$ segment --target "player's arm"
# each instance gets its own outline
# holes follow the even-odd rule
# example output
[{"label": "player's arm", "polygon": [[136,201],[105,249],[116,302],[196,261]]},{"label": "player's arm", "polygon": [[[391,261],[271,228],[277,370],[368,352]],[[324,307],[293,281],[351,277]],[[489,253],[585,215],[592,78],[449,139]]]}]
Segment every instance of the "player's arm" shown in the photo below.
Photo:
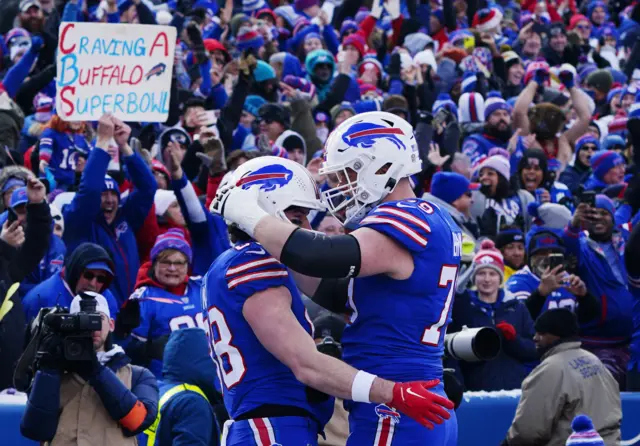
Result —
[{"label": "player's arm", "polygon": [[302,327],[291,311],[292,298],[287,288],[280,286],[255,293],[244,302],[243,315],[263,346],[279,360],[291,369],[300,382],[328,394],[345,399],[363,402],[386,403],[401,411],[427,426],[434,422],[439,424],[450,416],[447,410],[453,408],[452,403],[446,399],[427,391],[430,385],[425,383],[410,383],[396,384],[355,369],[343,362],[317,351],[314,341]]}]

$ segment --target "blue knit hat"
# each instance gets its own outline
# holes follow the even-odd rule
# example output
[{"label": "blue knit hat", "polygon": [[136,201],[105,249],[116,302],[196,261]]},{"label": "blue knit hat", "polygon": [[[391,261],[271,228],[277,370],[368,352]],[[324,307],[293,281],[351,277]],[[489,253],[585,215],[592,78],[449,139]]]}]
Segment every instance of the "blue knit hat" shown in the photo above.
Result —
[{"label": "blue knit hat", "polygon": [[602,150],[592,155],[590,162],[593,172],[593,174],[598,180],[603,181],[604,176],[613,168],[619,165],[624,164],[624,160],[618,152],[609,150]]},{"label": "blue knit hat", "polygon": [[571,425],[573,432],[567,440],[565,444],[568,446],[604,446],[605,444],[603,439],[595,429],[591,420],[587,415],[578,415],[573,420]]},{"label": "blue knit hat", "polygon": [[601,194],[597,194],[595,201],[595,209],[603,209],[609,212],[613,217],[615,214],[615,206],[612,200],[608,196]]},{"label": "blue knit hat", "polygon": [[265,99],[260,96],[256,95],[248,95],[245,100],[243,110],[257,118],[260,107],[267,102]]},{"label": "blue knit hat", "polygon": [[511,109],[504,99],[499,97],[488,97],[485,102],[485,120],[488,120],[491,114],[496,111],[501,110],[505,110],[509,112],[511,111]]},{"label": "blue knit hat", "polygon": [[153,262],[162,251],[169,249],[177,250],[185,255],[190,264],[192,260],[192,251],[191,247],[187,241],[183,230],[179,228],[171,228],[165,233],[158,236],[154,245],[151,250],[150,257]]},{"label": "blue knit hat", "polygon": [[[619,88],[614,88],[609,91],[606,99],[607,103],[610,103],[614,96],[622,93],[623,89],[622,87],[617,87]],[[618,98],[621,99],[621,98],[622,97]]]},{"label": "blue knit hat", "polygon": [[605,150],[611,150],[612,147],[616,146],[620,146],[625,147],[625,142],[624,140],[621,136],[613,134],[615,135],[607,135],[604,139],[602,145],[602,149]]},{"label": "blue knit hat", "polygon": [[239,51],[244,51],[248,49],[253,49],[257,51],[265,44],[264,39],[260,33],[256,30],[250,27],[243,26],[240,29],[236,38],[236,46]]},{"label": "blue knit hat", "polygon": [[346,32],[350,31],[357,32],[359,28],[357,23],[353,20],[345,20],[342,24],[340,28],[340,39],[342,40],[343,37]]},{"label": "blue knit hat", "polygon": [[600,143],[598,139],[590,135],[585,135],[577,140],[575,144],[575,149],[576,153],[580,151],[584,145],[588,144],[592,144],[596,146],[596,151],[600,151]]},{"label": "blue knit hat", "polygon": [[276,79],[276,74],[274,69],[266,62],[259,60],[253,72],[253,76],[256,82],[261,82],[273,79]]},{"label": "blue knit hat", "polygon": [[438,96],[432,107],[432,113],[435,114],[442,108],[445,108],[450,111],[453,115],[457,117],[458,111],[457,105],[455,103],[451,98],[450,94],[444,93],[438,94]]},{"label": "blue knit hat", "polygon": [[481,186],[476,183],[470,183],[468,179],[461,174],[450,172],[438,172],[433,176],[431,184],[431,194],[436,197],[450,204],[459,198],[465,193],[469,191],[478,190]]}]

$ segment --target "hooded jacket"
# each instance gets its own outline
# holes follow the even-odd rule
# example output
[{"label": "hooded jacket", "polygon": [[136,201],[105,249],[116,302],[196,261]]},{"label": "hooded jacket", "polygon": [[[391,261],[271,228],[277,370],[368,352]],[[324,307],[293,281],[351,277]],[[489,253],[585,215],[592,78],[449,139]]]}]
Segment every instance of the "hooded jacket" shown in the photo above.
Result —
[{"label": "hooded jacket", "polygon": [[128,298],[134,287],[136,274],[140,265],[135,234],[143,224],[152,206],[157,186],[154,176],[141,157],[137,154],[122,158],[125,167],[130,176],[135,188],[120,205],[114,220],[108,225],[101,209],[101,195],[105,185],[105,177],[111,156],[103,149],[92,149],[81,178],[79,189],[71,203],[63,208],[65,226],[64,241],[70,251],[83,242],[93,242],[103,247],[113,259],[115,277],[110,289],[116,298],[119,305]]},{"label": "hooded jacket", "polygon": [[[65,259],[64,269],[31,289],[23,299],[23,305],[27,321],[33,320],[41,308],[52,307],[58,304],[68,308],[76,294],[75,291],[77,283],[86,266],[94,262],[105,262],[113,271],[114,265],[108,253],[101,247],[92,243],[82,243]],[[113,318],[117,315],[119,307],[112,293],[108,289],[100,292],[107,300],[110,312]]]},{"label": "hooded jacket", "polygon": [[203,391],[207,399],[192,391],[183,391],[170,398],[160,409],[160,422],[157,427],[155,446],[215,446],[219,445],[220,430],[214,414],[213,405],[221,403],[221,396],[215,388],[214,381],[217,372],[214,363],[209,355],[209,348],[205,334],[200,328],[187,328],[172,333],[164,351],[162,375],[164,380],[160,388],[160,399],[169,389],[181,384],[195,385]]},{"label": "hooded jacket", "polygon": [[[335,73],[335,61],[333,55],[328,51],[323,49],[319,49],[313,51],[307,55],[305,62],[305,66],[308,78],[316,86],[318,99],[321,103],[324,100],[329,92]],[[331,69],[331,74],[327,81],[322,82],[314,76],[316,66],[321,63],[326,63],[330,65]]]},{"label": "hooded jacket", "polygon": [[297,136],[302,142],[302,147],[304,154],[304,159],[307,160],[307,145],[305,139],[299,133],[292,130],[285,130],[275,141],[274,145],[278,147],[284,147],[284,141],[290,136]]}]

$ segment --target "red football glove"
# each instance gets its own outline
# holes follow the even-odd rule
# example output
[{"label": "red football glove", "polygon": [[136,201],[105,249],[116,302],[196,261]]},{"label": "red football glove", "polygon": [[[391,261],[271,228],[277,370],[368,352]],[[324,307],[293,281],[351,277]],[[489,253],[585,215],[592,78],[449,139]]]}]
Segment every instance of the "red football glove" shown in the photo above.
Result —
[{"label": "red football glove", "polygon": [[506,341],[512,341],[516,339],[516,331],[513,325],[507,322],[502,322],[496,324],[496,329],[500,330],[504,337]]},{"label": "red football glove", "polygon": [[438,385],[440,380],[436,379],[428,381],[417,381],[402,383],[395,383],[393,390],[393,398],[389,405],[399,411],[405,414],[430,429],[434,429],[434,424],[441,424],[451,416],[447,409],[454,410],[454,403],[447,399],[428,390]]}]

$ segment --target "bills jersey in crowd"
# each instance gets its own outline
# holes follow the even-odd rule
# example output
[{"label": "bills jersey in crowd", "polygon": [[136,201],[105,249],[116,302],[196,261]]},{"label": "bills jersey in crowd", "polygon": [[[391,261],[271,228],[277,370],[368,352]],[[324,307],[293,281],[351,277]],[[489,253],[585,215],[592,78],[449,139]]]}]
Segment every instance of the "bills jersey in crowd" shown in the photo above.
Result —
[{"label": "bills jersey in crowd", "polygon": [[[202,277],[190,277],[184,295],[178,296],[162,288],[153,286],[144,286],[139,288],[130,296],[130,300],[137,300],[140,305],[140,325],[132,331],[132,336],[136,339],[143,342],[152,341],[163,336],[167,336],[172,332],[184,328],[199,327],[206,331],[202,311],[200,294],[202,283]],[[162,379],[162,361],[152,358],[149,368],[158,379]]]},{"label": "bills jersey in crowd", "polygon": [[635,277],[630,274],[628,276],[629,285],[628,287],[630,292],[634,298],[633,316],[634,330],[630,346],[631,357],[627,367],[628,370],[640,370],[640,277]]},{"label": "bills jersey in crowd", "polygon": [[213,351],[218,367],[223,388],[224,402],[230,417],[234,419],[241,415],[266,404],[293,406],[313,414],[313,409],[307,400],[306,386],[298,381],[291,370],[263,347],[243,315],[243,305],[248,298],[257,293],[274,287],[287,287],[292,297],[292,311],[300,324],[312,336],[313,327],[292,277],[286,267],[267,253],[256,241],[237,245],[219,256],[210,268],[205,278],[202,297]]},{"label": "bills jersey in crowd", "polygon": [[413,256],[414,268],[412,275],[406,280],[395,280],[386,275],[379,275],[354,278],[349,289],[350,323],[345,329],[342,339],[345,361],[355,367],[391,380],[404,381],[442,378],[442,362],[444,337],[450,318],[457,274],[459,269],[462,240],[461,230],[448,214],[428,202],[416,198],[380,204],[361,221],[359,227],[370,228],[387,236],[407,250]]},{"label": "bills jersey in crowd", "polygon": [[[514,273],[505,284],[506,290],[512,294],[518,299],[525,300],[537,289],[540,283],[540,278],[531,271],[527,265],[525,267]],[[550,309],[561,308],[567,308],[575,312],[576,302],[576,297],[565,288],[559,288],[548,295],[541,311],[546,311]]]}]

